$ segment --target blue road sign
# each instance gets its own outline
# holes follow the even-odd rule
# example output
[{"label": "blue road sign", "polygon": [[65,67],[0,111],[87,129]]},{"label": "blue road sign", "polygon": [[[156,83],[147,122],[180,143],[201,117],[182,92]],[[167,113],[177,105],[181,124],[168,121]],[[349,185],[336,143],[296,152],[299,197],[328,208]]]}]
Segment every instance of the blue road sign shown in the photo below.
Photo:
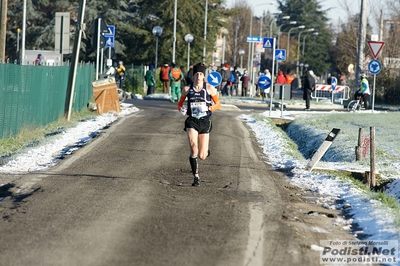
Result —
[{"label": "blue road sign", "polygon": [[114,37],[112,36],[105,36],[105,41],[106,39],[105,43],[105,47],[114,47]]},{"label": "blue road sign", "polygon": [[335,78],[334,76],[331,80],[331,84],[332,90],[336,90],[337,82],[336,76]]},{"label": "blue road sign", "polygon": [[380,73],[381,69],[382,69],[380,61],[376,59],[374,59],[370,61],[368,65],[368,69],[371,74],[375,75],[379,73]]},{"label": "blue road sign", "polygon": [[261,39],[263,39],[259,36],[247,36],[247,42],[261,42]]},{"label": "blue road sign", "polygon": [[219,85],[221,83],[222,79],[222,77],[220,73],[218,72],[210,72],[208,76],[207,77],[207,81],[210,85],[214,86],[214,87]]},{"label": "blue road sign", "polygon": [[270,88],[271,84],[271,80],[268,76],[262,75],[259,77],[258,84],[258,85],[262,90]]},{"label": "blue road sign", "polygon": [[115,37],[115,26],[113,25],[107,25],[109,32],[110,33],[105,33],[104,35],[105,37],[109,37],[110,36]]},{"label": "blue road sign", "polygon": [[105,47],[114,47],[115,35],[115,26],[113,25],[108,25],[107,28],[108,26],[109,33],[105,33],[104,36],[106,40],[105,43]]},{"label": "blue road sign", "polygon": [[286,50],[284,49],[276,49],[275,54],[275,60],[280,61],[285,61],[286,59]]},{"label": "blue road sign", "polygon": [[264,39],[263,37],[263,48],[270,49],[272,49],[274,45],[274,38],[265,37]]}]

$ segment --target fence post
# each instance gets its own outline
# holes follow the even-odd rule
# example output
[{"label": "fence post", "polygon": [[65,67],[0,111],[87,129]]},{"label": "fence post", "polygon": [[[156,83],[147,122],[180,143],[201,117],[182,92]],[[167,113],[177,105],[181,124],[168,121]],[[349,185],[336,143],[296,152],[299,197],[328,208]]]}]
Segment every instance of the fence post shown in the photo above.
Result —
[{"label": "fence post", "polygon": [[376,186],[375,171],[375,128],[376,127],[372,126],[370,128],[370,178],[371,184],[370,182],[370,187],[374,187]]},{"label": "fence post", "polygon": [[359,161],[361,158],[361,154],[363,139],[363,128],[361,128],[363,127],[359,128],[358,141],[358,145],[355,147],[356,161]]}]

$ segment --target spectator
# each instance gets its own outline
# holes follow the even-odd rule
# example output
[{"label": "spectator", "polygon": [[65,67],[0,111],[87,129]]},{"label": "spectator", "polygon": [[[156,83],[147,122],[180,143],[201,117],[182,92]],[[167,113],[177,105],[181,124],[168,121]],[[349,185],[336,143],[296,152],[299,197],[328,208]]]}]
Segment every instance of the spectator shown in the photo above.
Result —
[{"label": "spectator", "polygon": [[221,73],[222,80],[221,83],[221,88],[222,96],[227,96],[229,95],[228,90],[228,81],[230,77],[229,65],[227,64],[225,64],[222,68],[220,73]]},{"label": "spectator", "polygon": [[282,70],[279,70],[278,75],[276,78],[276,84],[286,84],[287,82]]},{"label": "spectator", "polygon": [[[171,82],[171,99],[170,97],[171,102],[176,102],[180,99],[181,93],[181,80],[184,79],[184,76],[180,68],[174,63],[172,63],[171,67],[172,67],[169,78],[170,78]],[[176,98],[175,100],[175,96],[176,94]]]},{"label": "spectator", "polygon": [[250,79],[249,74],[248,76],[247,70],[244,70],[244,73],[240,80],[242,81],[242,89],[241,96],[243,97],[247,97],[247,92]]},{"label": "spectator", "polygon": [[116,70],[116,79],[117,87],[121,89],[122,89],[123,83],[125,76],[125,68],[123,64],[123,61],[119,61],[118,65],[115,70]]},{"label": "spectator", "polygon": [[192,84],[193,82],[193,65],[192,63],[189,67],[189,69],[186,76],[186,85],[188,86]]},{"label": "spectator", "polygon": [[187,86],[185,74],[184,75],[185,71],[184,66],[180,66],[181,73],[182,73],[184,78],[181,80],[181,92],[185,86]]},{"label": "spectator", "polygon": [[115,62],[114,65],[110,65],[108,69],[105,74],[104,78],[106,78],[111,77],[109,76],[115,77],[115,73],[116,73],[115,67],[117,66]]},{"label": "spectator", "polygon": [[161,67],[160,72],[160,81],[162,82],[163,86],[163,90],[164,94],[169,94],[170,85],[170,81],[169,77],[170,69],[169,65],[166,63]]},{"label": "spectator", "polygon": [[43,65],[44,61],[43,62],[43,58],[41,54],[38,54],[38,55],[34,62],[34,65]]},{"label": "spectator", "polygon": [[154,94],[155,90],[156,82],[154,75],[154,65],[151,64],[149,67],[149,70],[146,71],[145,77],[145,81],[148,87],[147,90],[147,95]]},{"label": "spectator", "polygon": [[310,110],[310,104],[311,94],[315,89],[315,81],[314,74],[312,70],[308,70],[310,71],[307,71],[307,74],[304,79],[303,86],[303,98],[306,102],[306,106],[305,110]]},{"label": "spectator", "polygon": [[233,93],[234,92],[235,92],[235,96],[238,96],[238,87],[241,75],[241,74],[238,70],[236,65],[233,72],[235,79],[234,83],[233,81],[232,90],[232,95]]},{"label": "spectator", "polygon": [[[264,102],[266,97],[268,96],[266,95],[270,93],[270,88],[267,89],[265,89],[261,91],[262,101]],[[271,81],[271,75],[269,69],[265,69],[263,74],[261,75],[267,76]]]}]

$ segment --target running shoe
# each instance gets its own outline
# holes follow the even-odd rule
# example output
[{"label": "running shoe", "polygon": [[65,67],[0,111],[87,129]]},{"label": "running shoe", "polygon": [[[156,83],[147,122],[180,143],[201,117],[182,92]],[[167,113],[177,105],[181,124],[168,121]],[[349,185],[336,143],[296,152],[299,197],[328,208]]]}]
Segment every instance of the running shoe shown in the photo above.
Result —
[{"label": "running shoe", "polygon": [[194,179],[193,184],[192,182],[192,186],[199,186],[200,184],[200,178],[195,176]]}]

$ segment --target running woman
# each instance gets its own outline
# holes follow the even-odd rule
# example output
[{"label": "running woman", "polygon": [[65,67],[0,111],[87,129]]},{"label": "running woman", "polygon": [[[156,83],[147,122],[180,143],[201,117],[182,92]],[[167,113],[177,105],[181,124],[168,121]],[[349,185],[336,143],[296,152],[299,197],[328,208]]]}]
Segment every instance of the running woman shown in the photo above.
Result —
[{"label": "running woman", "polygon": [[[198,158],[204,160],[210,155],[209,144],[209,134],[212,129],[212,122],[210,119],[212,112],[220,108],[220,103],[216,88],[205,82],[205,73],[206,69],[201,63],[194,65],[193,70],[194,76],[193,83],[183,89],[182,94],[178,103],[178,110],[184,115],[189,115],[185,121],[185,127],[184,129],[187,133],[190,146],[190,155],[189,160],[194,179],[192,186],[198,186],[200,183],[200,178],[198,172]],[[187,108],[183,107],[184,102],[187,97]]]}]

